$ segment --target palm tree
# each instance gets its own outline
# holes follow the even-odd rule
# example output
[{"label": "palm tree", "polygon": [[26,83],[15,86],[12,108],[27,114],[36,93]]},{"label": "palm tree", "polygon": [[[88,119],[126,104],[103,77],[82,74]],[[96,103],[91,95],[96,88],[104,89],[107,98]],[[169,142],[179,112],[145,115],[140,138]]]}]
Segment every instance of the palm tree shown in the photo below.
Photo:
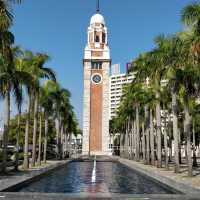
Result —
[{"label": "palm tree", "polygon": [[194,3],[192,3],[187,6],[182,10],[182,14],[181,19],[183,24],[185,24],[188,28],[189,26],[191,33],[192,31],[191,40],[192,48],[191,48],[197,62],[200,62],[200,26],[200,3],[196,2]]},{"label": "palm tree", "polygon": [[[35,54],[29,51],[27,51],[25,57],[25,61],[27,65],[27,66],[25,70],[32,75],[33,81],[29,95],[28,115],[27,120],[26,132],[25,153],[26,155],[28,152],[28,147],[27,143],[29,128],[29,121],[31,108],[32,102],[34,105],[34,121],[33,136],[33,140],[32,159],[32,166],[35,166],[36,158],[36,139],[38,115],[39,96],[40,80],[45,78],[55,80],[55,74],[52,70],[52,69],[44,67],[44,64],[49,60],[49,56],[45,54],[41,54],[39,53]],[[25,162],[26,167],[24,168],[27,168],[27,156],[24,157],[26,157]]]},{"label": "palm tree", "polygon": [[[63,134],[64,129],[64,125],[63,118],[64,120],[67,116],[68,115],[64,115],[67,108],[69,109],[71,105],[69,100],[71,95],[69,91],[66,89],[62,88],[57,84],[58,85],[54,85],[53,89],[50,93],[50,97],[52,101],[53,105],[53,109],[54,113],[53,117],[55,121],[56,137],[56,148],[57,158],[60,159],[61,159],[62,151],[62,142],[61,138]],[[62,133],[61,132],[62,130]]]},{"label": "palm tree", "polygon": [[[19,47],[17,46],[12,49],[15,63],[16,70],[21,73],[20,78],[20,89],[22,94],[23,92],[23,88],[24,86],[27,90],[32,84],[32,76],[28,73],[24,71],[24,64],[23,59],[24,53],[22,49]],[[16,137],[16,171],[18,168],[18,161],[19,145],[19,141],[21,126],[20,127],[21,113],[21,104],[19,104],[18,111],[18,129]]]},{"label": "palm tree", "polygon": [[[191,128],[193,123],[193,140],[195,144],[195,127],[194,118],[192,121],[192,113],[195,113],[191,108],[191,101],[195,101],[200,96],[200,69],[199,71],[200,55],[200,3],[194,3],[185,7],[182,12],[182,22],[188,27],[187,31],[183,32],[167,37],[163,35],[159,35],[155,40],[156,47],[152,51],[142,54],[133,61],[133,70],[136,74],[136,79],[130,87],[124,93],[117,117],[114,121],[115,129],[121,130],[121,139],[120,146],[123,146],[123,150],[120,151],[121,155],[127,157],[126,153],[128,142],[134,140],[130,147],[136,149],[136,160],[139,161],[141,148],[140,147],[142,137],[143,160],[149,164],[149,155],[153,165],[155,157],[154,152],[154,128],[157,135],[157,155],[158,159],[157,166],[162,168],[162,144],[161,121],[161,106],[165,113],[163,117],[165,122],[163,135],[165,152],[165,166],[168,170],[168,142],[171,143],[171,136],[170,131],[171,123],[170,115],[173,116],[172,126],[173,130],[175,166],[175,173],[179,172],[181,155],[180,154],[181,135],[183,131],[186,138],[187,148],[188,173],[190,177],[192,174],[191,141]],[[146,78],[150,78],[150,85],[153,95],[143,89]],[[132,121],[133,136],[130,137],[130,118]],[[163,79],[166,79],[166,85],[161,84]],[[183,105],[177,103],[181,100]],[[184,127],[181,120],[184,119]],[[156,124],[155,129],[154,116]],[[149,153],[149,148],[151,153],[151,157]]]},{"label": "palm tree", "polygon": [[[10,76],[12,74],[14,70],[12,72],[13,59],[11,50],[11,46],[14,42],[14,37],[12,33],[8,31],[13,21],[13,17],[11,13],[11,3],[19,3],[22,1],[18,0],[11,0],[7,1],[1,0],[0,3],[0,15],[1,19],[0,24],[0,32],[1,36],[0,41],[0,46],[1,60],[2,58],[1,64],[4,65],[1,70],[1,74],[2,78],[4,72],[4,80],[2,80],[4,83],[4,87],[2,84],[1,89],[1,91],[5,99],[6,105],[5,111],[4,130],[4,153],[3,170],[5,170],[6,164],[7,154],[6,156],[7,137],[9,129],[10,110],[10,91],[17,91],[16,96],[19,101],[18,102],[19,104],[20,93],[15,84],[8,83],[8,78],[7,80],[7,84],[5,78],[5,73],[8,72]],[[10,68],[11,69],[6,69],[6,67]]]},{"label": "palm tree", "polygon": [[40,167],[41,163],[41,152],[42,148],[41,150],[42,146],[42,125],[43,115],[42,110],[43,109],[39,108],[39,132],[38,147],[38,155],[37,162]]},{"label": "palm tree", "polygon": [[[200,4],[197,2],[194,3],[192,3],[185,7],[182,11],[182,18],[181,16],[182,23],[189,27],[189,31],[185,32],[181,35],[189,44],[187,46],[189,50],[189,56],[190,56],[187,61],[189,61],[189,67],[187,64],[184,73],[184,78],[188,82],[183,82],[184,87],[186,91],[184,97],[183,97],[185,116],[185,129],[187,141],[187,151],[188,171],[188,175],[192,177],[192,167],[190,139],[191,135],[191,131],[190,127],[192,122],[191,116],[191,112],[189,108],[189,105],[190,97],[195,95],[194,94],[194,93],[197,88],[196,86],[194,91],[194,85],[199,86],[198,78],[199,74],[198,66],[197,66],[200,62],[200,8]],[[199,92],[198,90],[196,96],[200,97],[199,96]],[[193,76],[189,77],[188,74]],[[190,74],[192,73],[190,72],[194,73],[196,74]],[[188,64],[188,62],[185,63]]]},{"label": "palm tree", "polygon": [[30,77],[30,82],[26,86],[28,96],[27,99],[27,109],[26,113],[27,113],[25,129],[24,146],[24,156],[23,167],[24,169],[28,169],[29,167],[29,129],[30,119],[32,96],[31,92],[32,90],[33,80],[34,82],[32,75],[29,71],[30,66],[32,65],[32,61],[31,57],[32,53],[28,51],[25,51],[20,59],[17,60],[17,65],[20,71],[27,73],[27,77]]},{"label": "palm tree", "polygon": [[164,142],[165,158],[165,167],[168,171],[169,167],[169,154],[168,147],[169,149],[168,145],[169,141],[168,143],[169,132],[168,129],[170,122],[170,116],[171,112],[170,114],[171,108],[171,98],[170,93],[166,87],[163,87],[162,90],[161,95],[162,99],[161,103],[162,101],[163,119],[164,123],[163,126]]},{"label": "palm tree", "polygon": [[62,142],[63,132],[60,131],[63,129],[63,118],[68,116],[66,115],[65,117],[64,114],[66,114],[66,109],[68,109],[70,104],[69,101],[69,99],[71,95],[69,91],[65,89],[59,89],[55,94],[55,99],[54,97],[56,109],[55,123],[56,125],[57,138],[56,140],[57,142],[57,153],[58,159],[61,159],[62,153]]},{"label": "palm tree", "polygon": [[138,59],[134,62],[134,68],[133,68],[137,73],[138,79],[145,81],[147,77],[151,80],[151,84],[154,88],[155,94],[157,101],[155,110],[156,116],[156,123],[157,143],[157,156],[158,158],[157,167],[161,167],[162,165],[162,159],[161,148],[162,150],[161,141],[162,137],[161,136],[161,117],[160,98],[160,94],[161,82],[163,74],[163,55],[160,47],[163,45],[163,38],[162,36],[158,36],[155,40],[156,45],[157,45],[155,49],[150,52],[140,55]]},{"label": "palm tree", "polygon": [[55,81],[56,79],[55,74],[51,68],[48,68],[44,67],[44,64],[49,60],[49,56],[45,54],[41,54],[39,53],[35,55],[33,55],[33,63],[31,71],[34,78],[34,81],[35,83],[33,87],[34,109],[34,122],[33,137],[33,141],[32,160],[32,166],[35,166],[36,156],[36,146],[37,130],[38,114],[39,96],[40,79],[47,78]]},{"label": "palm tree", "polygon": [[197,66],[190,65],[186,65],[182,71],[182,86],[181,94],[183,99],[184,111],[185,119],[184,117],[185,128],[184,132],[185,131],[187,146],[187,151],[188,171],[188,176],[193,176],[192,167],[193,166],[192,161],[191,141],[192,131],[192,117],[191,105],[190,101],[192,100],[192,101],[199,96],[199,91],[200,87],[199,82],[199,78],[200,72]]},{"label": "palm tree", "polygon": [[190,43],[184,37],[179,34],[178,36],[175,35],[168,39],[168,45],[169,43],[166,53],[166,67],[167,65],[166,73],[166,77],[168,80],[168,86],[171,92],[172,100],[172,105],[173,125],[173,135],[175,144],[175,172],[178,173],[179,171],[179,159],[180,161],[179,154],[179,142],[178,121],[178,109],[177,100],[178,94],[180,90],[182,82],[182,71],[184,67],[188,62],[190,59],[189,47]]},{"label": "palm tree", "polygon": [[[59,86],[56,82],[49,80],[47,80],[40,89],[40,105],[42,109],[43,107],[44,113],[45,126],[44,135],[44,146],[43,159],[44,163],[46,163],[47,147],[48,131],[49,121],[49,117],[52,116],[53,111],[54,113],[53,106],[54,102],[53,97],[54,97],[54,93],[58,90]],[[41,145],[40,143],[39,145]]]},{"label": "palm tree", "polygon": [[6,167],[7,153],[7,146],[9,129],[10,113],[10,97],[11,91],[14,97],[15,97],[19,112],[20,114],[21,110],[22,96],[22,91],[21,87],[23,83],[26,84],[29,82],[29,77],[27,73],[19,70],[16,65],[15,62],[15,58],[13,53],[11,49],[10,48],[9,54],[10,60],[9,64],[8,62],[4,62],[2,57],[2,64],[0,70],[0,92],[3,97],[5,100],[5,113],[4,132],[4,137],[3,142],[4,150],[3,169],[4,171]]},{"label": "palm tree", "polygon": [[27,101],[28,101],[27,109],[26,128],[25,134],[24,157],[24,169],[27,169],[29,166],[28,156],[29,150],[29,129],[31,109],[34,102],[34,123],[33,144],[34,142],[33,149],[33,158],[34,156],[33,163],[34,166],[35,162],[35,152],[36,140],[37,122],[38,102],[38,94],[40,82],[41,77],[42,78],[50,78],[55,79],[55,75],[53,71],[49,68],[45,68],[43,65],[49,57],[47,55],[39,54],[35,54],[29,51],[25,51],[23,56],[21,59],[21,70],[26,73],[31,77],[31,84],[27,87],[28,97]]},{"label": "palm tree", "polygon": [[0,0],[0,14],[1,18],[0,25],[0,31],[1,33],[8,30],[11,26],[13,23],[13,18],[12,11],[11,7],[13,3],[21,3],[21,0]]},{"label": "palm tree", "polygon": [[68,148],[68,142],[67,138],[70,138],[73,133],[74,136],[78,136],[76,135],[80,134],[80,129],[78,128],[78,124],[72,105],[67,103],[65,109],[65,113],[64,111],[63,116],[64,116],[62,124],[63,122],[62,128],[63,126],[62,145],[62,158],[64,159],[67,152],[66,152]]}]

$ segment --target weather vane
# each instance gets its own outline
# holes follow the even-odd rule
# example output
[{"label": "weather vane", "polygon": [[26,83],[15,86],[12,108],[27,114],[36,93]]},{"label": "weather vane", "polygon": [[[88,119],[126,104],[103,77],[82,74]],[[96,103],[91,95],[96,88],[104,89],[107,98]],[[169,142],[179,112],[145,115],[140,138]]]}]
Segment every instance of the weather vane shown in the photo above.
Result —
[{"label": "weather vane", "polygon": [[97,0],[97,10],[96,10],[98,14],[100,11],[100,4],[99,0]]}]

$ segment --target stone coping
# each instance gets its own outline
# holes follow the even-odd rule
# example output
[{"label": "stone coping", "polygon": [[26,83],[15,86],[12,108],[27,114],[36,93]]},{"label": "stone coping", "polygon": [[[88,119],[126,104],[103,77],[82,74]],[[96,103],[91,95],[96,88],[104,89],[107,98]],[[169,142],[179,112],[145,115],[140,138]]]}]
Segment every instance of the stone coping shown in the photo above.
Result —
[{"label": "stone coping", "polygon": [[0,199],[7,200],[53,200],[57,199],[62,200],[84,200],[82,199],[89,200],[139,200],[188,200],[200,200],[199,195],[185,195],[161,194],[126,194],[124,195],[120,194],[116,194],[106,193],[108,194],[102,193],[86,193],[70,194],[64,193],[66,194],[60,193],[24,193],[20,192],[22,193],[0,193]]},{"label": "stone coping", "polygon": [[26,184],[35,180],[46,174],[51,171],[63,166],[64,165],[71,161],[72,160],[67,160],[63,161],[52,161],[48,163],[45,167],[43,166],[39,168],[32,168],[26,171],[22,171],[22,170],[13,175],[1,176],[0,177],[0,192],[9,191],[7,192],[12,191],[20,187],[24,184]]},{"label": "stone coping", "polygon": [[161,169],[156,168],[149,165],[145,165],[139,162],[118,157],[116,159],[122,164],[145,175],[146,176],[151,178],[167,186],[175,189],[175,191],[178,191],[184,194],[193,195],[199,195],[199,198],[197,199],[200,199],[200,188],[196,187],[189,182],[187,181],[182,181],[186,178],[181,179],[178,174],[173,173],[175,172],[169,171],[160,171],[164,169],[163,168]]}]

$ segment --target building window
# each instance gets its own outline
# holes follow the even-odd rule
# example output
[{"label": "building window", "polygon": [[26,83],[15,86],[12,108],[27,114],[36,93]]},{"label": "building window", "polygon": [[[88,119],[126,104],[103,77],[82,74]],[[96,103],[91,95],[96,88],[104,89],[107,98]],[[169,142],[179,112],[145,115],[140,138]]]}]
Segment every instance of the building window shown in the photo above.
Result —
[{"label": "building window", "polygon": [[100,41],[100,39],[98,35],[96,35],[95,38],[95,42],[99,43]]},{"label": "building window", "polygon": [[105,37],[106,37],[104,32],[102,35],[102,42],[105,43]]},{"label": "building window", "polygon": [[92,62],[92,69],[99,69],[97,70],[102,69],[102,62]]}]

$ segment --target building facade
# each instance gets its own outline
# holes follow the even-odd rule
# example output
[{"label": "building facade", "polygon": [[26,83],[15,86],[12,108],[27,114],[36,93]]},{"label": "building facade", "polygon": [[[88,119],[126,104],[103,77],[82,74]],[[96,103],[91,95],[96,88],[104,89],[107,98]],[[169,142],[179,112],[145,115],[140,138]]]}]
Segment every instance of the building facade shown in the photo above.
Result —
[{"label": "building facade", "polygon": [[88,29],[87,34],[87,44],[84,53],[83,65],[84,69],[84,88],[83,111],[83,143],[82,152],[83,154],[98,155],[105,155],[110,153],[109,150],[109,78],[111,61],[110,54],[110,50],[108,44],[108,34],[106,24],[103,16],[98,12],[92,16]]},{"label": "building facade", "polygon": [[[134,80],[135,76],[134,74],[130,73],[121,73],[123,74],[117,73],[119,74],[113,73],[115,74],[111,74],[110,78],[109,91],[109,119],[111,119],[116,116],[118,108],[119,108],[121,100],[121,98],[123,94],[123,88],[127,85],[129,84]],[[114,67],[116,66],[118,65],[114,65]],[[115,72],[117,71],[115,70],[114,70]]]}]

